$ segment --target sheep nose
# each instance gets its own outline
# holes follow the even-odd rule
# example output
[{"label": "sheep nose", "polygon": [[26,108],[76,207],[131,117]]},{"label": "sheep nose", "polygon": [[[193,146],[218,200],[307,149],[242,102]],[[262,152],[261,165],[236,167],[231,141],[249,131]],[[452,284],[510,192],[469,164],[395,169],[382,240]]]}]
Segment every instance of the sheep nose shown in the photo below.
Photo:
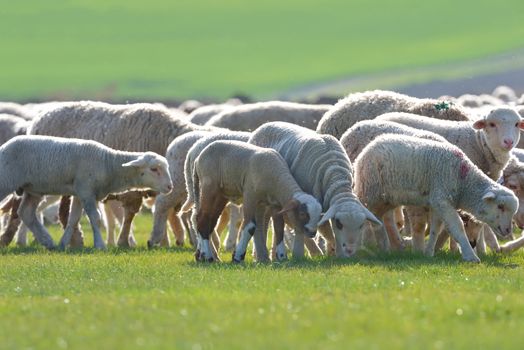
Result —
[{"label": "sheep nose", "polygon": [[511,149],[513,147],[514,141],[510,139],[504,139],[503,141],[504,145],[507,149]]}]

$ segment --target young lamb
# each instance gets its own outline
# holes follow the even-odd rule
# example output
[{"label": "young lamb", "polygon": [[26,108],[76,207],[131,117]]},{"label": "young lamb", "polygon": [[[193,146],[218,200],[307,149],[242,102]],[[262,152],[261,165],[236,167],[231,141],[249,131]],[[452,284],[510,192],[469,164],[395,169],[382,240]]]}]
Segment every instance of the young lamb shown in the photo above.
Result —
[{"label": "young lamb", "polygon": [[[114,149],[135,152],[145,152],[149,151],[164,155],[170,142],[177,137],[186,133],[197,130],[205,131],[220,130],[216,128],[201,126],[190,123],[184,118],[178,117],[167,109],[163,107],[150,104],[113,105],[101,102],[82,101],[56,104],[55,108],[50,108],[33,122],[28,133],[35,135],[43,135],[94,140]],[[125,228],[131,227],[131,221],[134,216],[134,212],[125,212],[125,220],[118,241],[120,246],[131,246],[133,238]],[[140,206],[142,199],[138,196],[132,196],[137,199],[137,203],[128,203],[127,208],[135,208]]]},{"label": "young lamb", "polygon": [[282,121],[291,123],[315,130],[320,118],[333,106],[329,105],[316,105],[277,101],[270,101],[241,105],[231,109],[228,109],[216,115],[207,122],[206,125],[227,128],[231,130],[244,131],[251,131],[265,123],[277,121]]},{"label": "young lamb", "polygon": [[109,193],[120,192],[130,189],[149,188],[162,192],[168,192],[172,189],[166,159],[152,152],[141,153],[117,151],[93,141],[39,136],[17,136],[0,147],[0,201],[14,191],[23,192],[23,196],[18,213],[23,221],[34,234],[39,243],[50,249],[54,247],[52,238],[36,216],[36,210],[43,195],[51,194],[75,196],[72,205],[70,219],[60,243],[60,248],[65,248],[71,238],[72,230],[78,223],[83,207],[88,215],[93,231],[95,248],[105,248],[98,226],[100,219],[96,202],[106,197]]},{"label": "young lamb", "polygon": [[184,205],[184,209],[190,208],[192,198],[196,208],[191,218],[201,239],[199,251],[197,251],[197,260],[213,261],[213,256],[210,248],[209,239],[219,216],[228,201],[243,200],[243,220],[240,240],[233,255],[233,261],[240,263],[244,258],[250,238],[254,236],[258,262],[269,260],[264,240],[271,210],[279,210],[278,215],[286,214],[295,228],[304,232],[315,232],[320,219],[321,207],[316,199],[302,191],[290,172],[286,163],[277,151],[252,145],[239,141],[215,141],[208,145],[197,157],[192,168],[193,186],[187,190],[192,193]]},{"label": "young lamb", "polygon": [[[366,220],[381,226],[380,221],[367,209],[363,206],[352,190],[353,182],[353,172],[351,164],[341,144],[333,137],[329,135],[320,135],[313,131],[293,124],[282,122],[272,122],[264,125],[255,130],[249,141],[255,145],[274,149],[282,155],[298,184],[306,193],[310,193],[321,203],[325,213],[319,224],[319,229],[331,246],[335,243],[336,255],[345,257],[353,255],[356,251],[357,243],[352,241],[352,237],[362,230]],[[297,233],[293,250],[293,256],[304,256],[304,236]],[[389,249],[389,239],[380,231],[381,236],[377,238],[377,243],[385,250]],[[331,220],[334,237],[328,221]]]},{"label": "young lamb", "polygon": [[405,95],[389,91],[374,90],[361,93],[354,93],[341,100],[324,115],[318,124],[317,131],[322,134],[329,134],[339,139],[345,131],[359,121],[373,119],[382,114],[390,112],[406,112],[444,120],[466,121],[470,119],[469,113],[463,108],[450,102],[431,99],[420,99]]},{"label": "young lamb", "polygon": [[512,229],[512,217],[517,212],[518,200],[512,192],[490,179],[475,166],[460,149],[448,143],[444,143],[407,136],[395,135],[385,135],[379,137],[365,148],[357,158],[355,164],[355,192],[374,214],[381,217],[387,212],[401,205],[407,205],[431,208],[430,238],[425,251],[430,255],[434,248],[439,228],[444,222],[450,234],[460,246],[464,260],[474,262],[480,261],[472,249],[465,234],[463,224],[457,212],[458,208],[466,211],[487,224],[502,236],[510,236]]},{"label": "young lamb", "polygon": [[[167,150],[166,157],[169,164],[169,169],[173,185],[173,190],[169,194],[157,196],[154,212],[154,223],[148,244],[150,246],[157,245],[166,231],[166,219],[170,218],[171,226],[176,237],[177,245],[182,245],[184,241],[182,228],[179,220],[176,215],[180,209],[181,205],[186,201],[187,195],[186,184],[184,172],[184,164],[189,157],[188,162],[193,162],[201,151],[210,143],[219,140],[234,140],[247,142],[250,134],[245,132],[234,132],[234,131],[215,133],[199,131],[195,131],[183,135],[175,139],[169,146]],[[235,234],[230,230],[228,235]],[[179,221],[173,225],[174,220]],[[188,176],[191,179],[190,173]]]}]

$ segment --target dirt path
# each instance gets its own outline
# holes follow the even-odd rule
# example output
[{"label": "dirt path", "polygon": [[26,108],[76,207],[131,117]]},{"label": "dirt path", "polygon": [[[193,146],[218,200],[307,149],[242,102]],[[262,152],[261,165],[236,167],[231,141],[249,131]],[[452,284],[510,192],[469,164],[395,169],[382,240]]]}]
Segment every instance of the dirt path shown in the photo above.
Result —
[{"label": "dirt path", "polygon": [[507,85],[512,87],[519,93],[524,93],[524,48],[510,52],[465,62],[444,64],[433,66],[399,70],[367,75],[349,77],[327,82],[315,83],[289,90],[278,95],[277,98],[292,100],[314,99],[320,96],[343,96],[351,92],[372,89],[389,89],[419,97],[438,97],[442,95],[458,96],[465,93],[491,93],[496,86]]}]

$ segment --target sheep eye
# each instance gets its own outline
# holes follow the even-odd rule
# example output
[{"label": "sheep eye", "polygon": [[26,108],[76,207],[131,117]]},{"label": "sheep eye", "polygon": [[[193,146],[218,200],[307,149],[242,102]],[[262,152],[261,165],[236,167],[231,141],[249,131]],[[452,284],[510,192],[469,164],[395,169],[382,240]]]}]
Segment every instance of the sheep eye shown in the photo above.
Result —
[{"label": "sheep eye", "polygon": [[153,172],[158,172],[158,168],[154,167],[153,167],[149,169]]},{"label": "sheep eye", "polygon": [[344,227],[343,226],[339,219],[336,219],[335,222],[336,227],[340,230]]},{"label": "sheep eye", "polygon": [[505,209],[503,204],[499,204],[498,207],[499,210],[504,211]]},{"label": "sheep eye", "polygon": [[496,126],[495,123],[491,122],[489,124],[490,127],[495,127]]},{"label": "sheep eye", "polygon": [[515,185],[508,185],[508,188],[514,190],[518,189],[517,188],[517,186]]}]

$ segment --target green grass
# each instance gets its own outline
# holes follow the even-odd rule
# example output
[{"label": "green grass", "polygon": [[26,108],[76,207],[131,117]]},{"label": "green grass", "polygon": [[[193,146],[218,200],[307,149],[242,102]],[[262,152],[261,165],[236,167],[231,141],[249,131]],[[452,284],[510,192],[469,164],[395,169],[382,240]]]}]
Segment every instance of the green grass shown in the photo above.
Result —
[{"label": "green grass", "polygon": [[0,100],[14,100],[64,98],[124,99],[129,98],[163,99],[207,96],[221,99],[239,92],[263,98],[309,83],[328,80],[350,75],[460,61],[524,47],[524,27],[522,23],[524,4],[521,0],[437,1],[400,0],[396,1],[332,0],[323,1],[301,0],[270,0],[254,2],[215,0],[162,0],[140,1],[106,0],[61,0],[33,1],[4,1],[0,14],[0,45],[1,49]]},{"label": "green grass", "polygon": [[[190,247],[148,251],[143,246],[150,229],[151,217],[143,214],[137,221],[137,237],[142,246],[135,250],[111,249],[107,252],[96,252],[88,248],[81,251],[51,252],[35,247],[1,249],[2,268],[0,272],[0,328],[3,334],[1,348],[32,349],[86,348],[117,349],[149,348],[154,349],[274,349],[361,349],[384,348],[393,349],[522,348],[521,330],[524,323],[523,273],[524,255],[522,251],[510,256],[487,256],[480,265],[463,264],[457,254],[442,253],[433,259],[407,253],[373,257],[364,255],[354,260],[320,259],[261,265],[249,262],[244,265],[194,263]],[[92,246],[91,231],[85,227],[87,244]],[[229,254],[222,255],[228,261]]]}]

